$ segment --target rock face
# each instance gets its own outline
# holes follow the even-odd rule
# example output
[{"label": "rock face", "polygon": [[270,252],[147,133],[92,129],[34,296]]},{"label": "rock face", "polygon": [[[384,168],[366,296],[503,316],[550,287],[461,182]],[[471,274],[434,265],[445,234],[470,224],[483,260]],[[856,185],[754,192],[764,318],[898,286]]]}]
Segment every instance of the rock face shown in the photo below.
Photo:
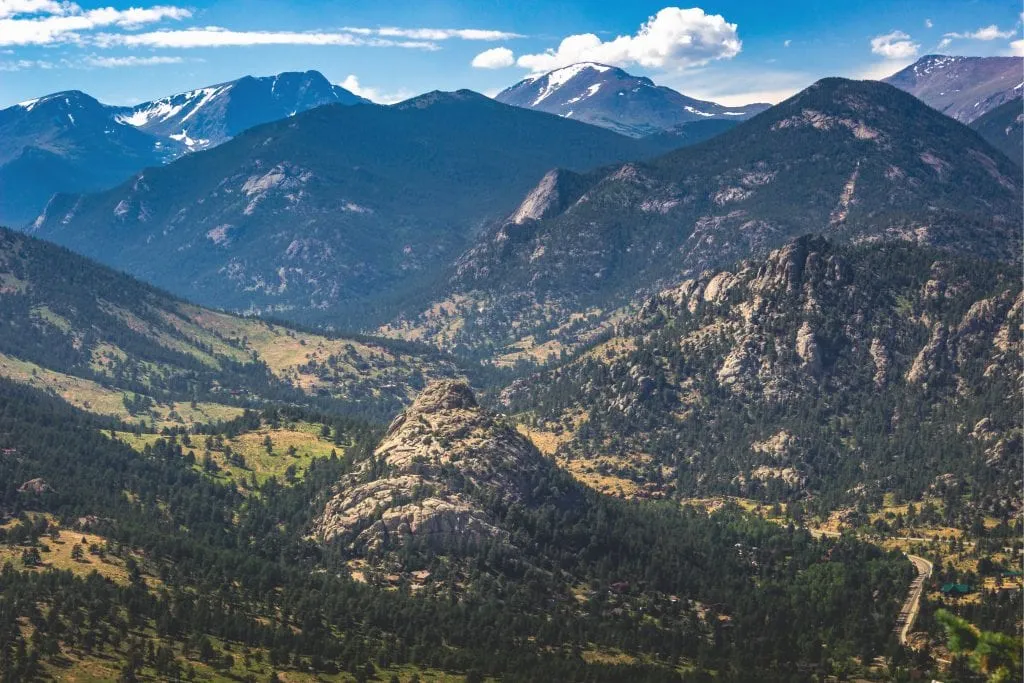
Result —
[{"label": "rock face", "polygon": [[371,459],[337,485],[337,493],[330,499],[315,526],[315,534],[324,543],[344,543],[357,554],[374,554],[410,543],[424,544],[438,551],[491,539],[507,542],[509,534],[500,528],[488,511],[491,505],[509,505],[527,498],[531,481],[552,467],[530,442],[501,417],[480,408],[466,383],[454,381],[440,381],[427,386],[411,406],[395,420]]}]

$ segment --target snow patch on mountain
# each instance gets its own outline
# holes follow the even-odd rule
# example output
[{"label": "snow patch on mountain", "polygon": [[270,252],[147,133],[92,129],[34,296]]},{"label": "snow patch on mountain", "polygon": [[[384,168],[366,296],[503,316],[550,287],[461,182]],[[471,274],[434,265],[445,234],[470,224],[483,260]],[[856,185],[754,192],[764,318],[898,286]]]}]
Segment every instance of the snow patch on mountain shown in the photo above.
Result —
[{"label": "snow patch on mountain", "polygon": [[612,67],[588,62],[576,64],[551,72],[545,76],[546,84],[544,89],[533,102],[533,106],[536,106],[553,94],[562,86],[566,84],[582,73],[588,70],[592,70],[598,73],[603,73],[609,71]]}]

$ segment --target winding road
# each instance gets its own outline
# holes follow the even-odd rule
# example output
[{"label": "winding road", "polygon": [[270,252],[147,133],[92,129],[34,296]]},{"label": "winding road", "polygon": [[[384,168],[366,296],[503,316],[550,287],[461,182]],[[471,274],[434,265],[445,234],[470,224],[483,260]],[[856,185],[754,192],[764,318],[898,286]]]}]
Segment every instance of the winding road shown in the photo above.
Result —
[{"label": "winding road", "polygon": [[907,554],[907,556],[914,565],[918,573],[916,578],[912,582],[910,586],[910,593],[902,607],[894,629],[898,635],[900,645],[907,646],[909,633],[917,617],[920,606],[920,600],[924,590],[925,580],[932,575],[933,567],[931,562],[921,557]]}]

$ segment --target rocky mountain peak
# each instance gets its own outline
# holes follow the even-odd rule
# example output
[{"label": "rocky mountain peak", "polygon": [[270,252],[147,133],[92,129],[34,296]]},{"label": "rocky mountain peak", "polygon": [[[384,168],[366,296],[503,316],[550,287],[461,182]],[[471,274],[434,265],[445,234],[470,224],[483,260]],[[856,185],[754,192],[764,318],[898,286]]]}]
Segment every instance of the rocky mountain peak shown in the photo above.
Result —
[{"label": "rocky mountain peak", "polygon": [[393,105],[395,109],[403,110],[412,109],[425,109],[440,105],[452,105],[460,103],[477,103],[492,104],[492,100],[484,95],[468,89],[461,89],[454,91],[446,91],[434,90]]},{"label": "rocky mountain peak", "polygon": [[476,398],[466,382],[454,380],[443,380],[428,385],[414,401],[408,412],[413,413],[435,413],[447,410],[474,410],[479,408]]},{"label": "rocky mountain peak", "polygon": [[552,468],[550,463],[504,418],[480,407],[466,382],[443,380],[429,384],[404,413],[395,420],[372,457],[338,484],[315,526],[315,535],[325,543],[341,543],[356,554],[371,556],[408,544],[425,544],[439,551],[488,540],[507,541],[509,535],[492,516],[490,504],[508,505],[529,497],[533,479]]},{"label": "rocky mountain peak", "polygon": [[648,78],[632,75],[618,68],[593,62],[581,62],[556,69],[548,73],[531,75],[498,94],[495,99],[506,104],[550,113],[604,127],[628,136],[641,137],[672,130],[683,124],[712,119],[739,121],[766,109],[768,105],[758,104],[733,108],[688,97],[669,88],[657,85]]}]

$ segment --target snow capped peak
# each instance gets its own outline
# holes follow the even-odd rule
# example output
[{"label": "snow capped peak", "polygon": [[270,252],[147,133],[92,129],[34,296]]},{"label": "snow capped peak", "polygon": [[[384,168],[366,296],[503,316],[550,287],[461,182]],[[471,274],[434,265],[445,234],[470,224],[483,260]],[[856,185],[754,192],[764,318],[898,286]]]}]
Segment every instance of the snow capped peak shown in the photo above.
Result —
[{"label": "snow capped peak", "polygon": [[580,73],[588,69],[603,73],[612,69],[614,67],[593,62],[581,62],[551,71],[548,75],[550,77],[562,78],[568,80]]},{"label": "snow capped peak", "polygon": [[913,65],[913,70],[916,75],[931,73],[934,69],[942,69],[950,65],[955,64],[963,60],[963,57],[940,55],[927,55]]},{"label": "snow capped peak", "polygon": [[46,98],[36,98],[17,103],[18,104],[14,105],[30,111],[41,101]]},{"label": "snow capped peak", "polygon": [[215,97],[232,88],[231,84],[198,89],[163,98],[137,106],[131,113],[119,116],[117,121],[141,128],[152,121],[162,122],[177,116],[185,110],[184,120],[188,119]]},{"label": "snow capped peak", "polygon": [[71,90],[51,94],[17,103],[15,106],[30,111],[39,106],[54,102],[59,106],[63,103],[63,109],[74,106],[82,107],[93,104],[102,106],[92,98],[81,91]]},{"label": "snow capped peak", "polygon": [[699,120],[716,119],[739,121],[766,109],[770,105],[756,104],[741,108],[725,106],[688,97],[667,87],[656,85],[649,77],[633,75],[617,67],[594,62],[580,62],[545,73],[531,75],[495,96],[496,100],[504,104],[536,110],[604,127],[628,136],[641,137],[675,129],[679,126]]},{"label": "snow capped peak", "polygon": [[545,81],[545,86],[534,101],[532,106],[535,106],[549,97],[558,89],[585,71],[591,70],[600,73],[608,72],[612,67],[591,62],[582,62],[552,71],[542,76],[537,77],[534,81],[542,79]]}]

